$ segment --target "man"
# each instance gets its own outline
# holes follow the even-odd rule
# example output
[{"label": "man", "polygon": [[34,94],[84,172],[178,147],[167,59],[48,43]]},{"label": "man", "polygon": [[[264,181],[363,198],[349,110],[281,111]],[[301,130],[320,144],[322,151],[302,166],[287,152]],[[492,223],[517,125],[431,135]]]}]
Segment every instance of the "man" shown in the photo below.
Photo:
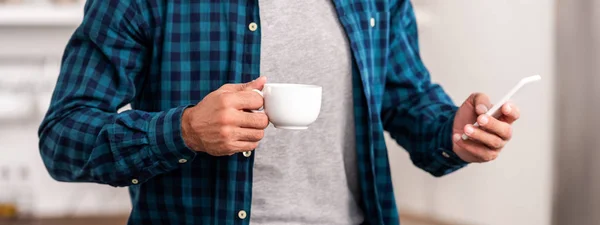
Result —
[{"label": "man", "polygon": [[[511,124],[520,116],[515,106],[505,105],[500,120],[482,115],[491,105],[485,94],[473,94],[458,109],[438,85],[431,83],[429,75],[419,56],[416,21],[409,0],[389,0],[226,1],[89,0],[85,7],[85,17],[66,47],[61,71],[49,110],[39,130],[41,155],[50,174],[56,181],[87,182],[129,187],[133,207],[128,224],[398,224],[398,219],[383,133],[386,129],[396,141],[408,151],[415,165],[438,177],[457,170],[472,162],[484,162],[494,160],[511,136]],[[267,114],[249,112],[264,105],[261,96],[252,90],[262,88],[268,78],[269,82],[306,83],[323,86],[322,110],[317,121],[304,131],[279,130],[269,126]],[[129,103],[134,108],[117,114],[117,110]],[[471,126],[476,120],[481,124],[481,129]],[[459,138],[464,132],[468,135],[467,141]]]}]

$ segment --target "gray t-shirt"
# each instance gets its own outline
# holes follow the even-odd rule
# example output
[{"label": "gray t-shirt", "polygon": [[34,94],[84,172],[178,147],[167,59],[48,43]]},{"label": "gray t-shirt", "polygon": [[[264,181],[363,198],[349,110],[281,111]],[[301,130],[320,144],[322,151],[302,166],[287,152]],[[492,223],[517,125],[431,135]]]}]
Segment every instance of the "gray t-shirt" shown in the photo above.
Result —
[{"label": "gray t-shirt", "polygon": [[363,222],[363,214],[359,206],[360,199],[357,175],[354,122],[353,114],[351,56],[349,44],[331,1],[325,0],[283,1],[259,0],[262,30],[261,75],[267,76],[269,83],[298,83],[319,85],[323,87],[322,109],[318,119],[306,130],[282,130],[269,126],[265,132],[265,136],[255,153],[255,163],[253,173],[253,189],[251,215],[251,224],[265,225],[270,224],[328,224],[358,224]]}]

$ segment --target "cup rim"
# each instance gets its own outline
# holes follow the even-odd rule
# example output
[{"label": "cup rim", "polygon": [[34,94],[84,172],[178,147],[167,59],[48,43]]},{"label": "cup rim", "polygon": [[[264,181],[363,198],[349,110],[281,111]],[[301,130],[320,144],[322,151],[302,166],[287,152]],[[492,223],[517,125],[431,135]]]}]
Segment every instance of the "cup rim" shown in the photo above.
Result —
[{"label": "cup rim", "polygon": [[303,84],[285,83],[266,83],[265,86],[276,87],[281,87],[304,88],[318,88],[318,89],[322,88],[321,86],[309,84]]}]

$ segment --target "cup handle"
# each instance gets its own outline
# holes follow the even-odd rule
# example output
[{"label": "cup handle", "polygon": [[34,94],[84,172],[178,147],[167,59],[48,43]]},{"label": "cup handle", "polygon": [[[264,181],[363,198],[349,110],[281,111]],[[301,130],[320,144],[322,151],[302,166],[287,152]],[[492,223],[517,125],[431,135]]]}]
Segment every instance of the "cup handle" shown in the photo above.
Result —
[{"label": "cup handle", "polygon": [[[251,90],[261,95],[261,97],[265,98],[264,97],[263,92],[257,89],[255,89]],[[262,107],[257,110],[251,110],[251,111],[256,113],[257,112],[264,112],[264,107]]]}]

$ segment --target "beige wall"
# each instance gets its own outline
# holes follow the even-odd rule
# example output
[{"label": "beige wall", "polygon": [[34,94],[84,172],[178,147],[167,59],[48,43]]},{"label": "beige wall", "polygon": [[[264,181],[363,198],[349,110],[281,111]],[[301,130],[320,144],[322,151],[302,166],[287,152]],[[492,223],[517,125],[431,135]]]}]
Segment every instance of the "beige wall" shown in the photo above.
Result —
[{"label": "beige wall", "polygon": [[515,136],[503,153],[495,162],[481,165],[474,165],[446,177],[436,179],[414,168],[403,151],[390,141],[390,150],[397,201],[403,210],[426,214],[449,220],[472,224],[493,225],[550,225],[553,169],[554,93],[554,21],[555,1],[547,0],[532,1],[512,0],[495,1],[451,0],[444,1],[420,0],[414,2],[420,12],[427,15],[427,22],[420,25],[422,55],[435,80],[442,84],[456,102],[460,103],[472,92],[486,92],[495,102],[522,77],[539,74],[543,77],[542,81],[523,90],[514,98],[522,112],[522,118],[515,126]]},{"label": "beige wall", "polygon": [[598,133],[600,109],[600,102],[598,98],[600,94],[600,59],[600,1],[596,0],[588,1],[559,1],[558,10],[559,19],[557,33],[557,47],[558,82],[559,101],[563,107],[559,107],[558,155],[557,166],[558,175],[554,216],[557,225],[568,224],[598,224],[600,220],[600,179],[598,173],[600,166],[597,162],[600,158]]}]

